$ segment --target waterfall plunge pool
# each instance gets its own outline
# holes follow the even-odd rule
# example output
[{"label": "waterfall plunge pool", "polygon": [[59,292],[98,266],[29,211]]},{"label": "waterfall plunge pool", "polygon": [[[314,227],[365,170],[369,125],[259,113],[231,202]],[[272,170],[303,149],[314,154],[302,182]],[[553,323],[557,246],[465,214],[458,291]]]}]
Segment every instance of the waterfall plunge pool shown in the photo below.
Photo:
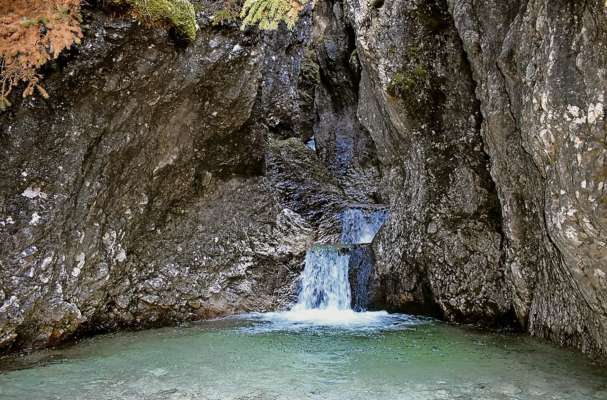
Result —
[{"label": "waterfall plunge pool", "polygon": [[297,304],[286,312],[248,314],[230,318],[203,322],[186,327],[104,335],[84,340],[78,344],[60,349],[39,351],[26,356],[6,358],[0,361],[0,400],[385,400],[586,400],[607,400],[607,370],[592,364],[580,354],[560,349],[525,336],[481,333],[407,315],[382,312],[355,312],[352,308],[364,310],[370,293],[367,282],[373,260],[365,244],[372,240],[388,215],[383,209],[358,209],[344,211],[341,244],[314,246],[308,251]]},{"label": "waterfall plunge pool", "polygon": [[404,315],[379,314],[366,315],[372,320],[362,326],[335,323],[327,325],[288,321],[283,315],[255,314],[194,324],[188,327],[110,334],[89,338],[69,347],[40,351],[27,356],[4,359],[0,367],[0,400],[39,400],[43,399],[82,400],[295,400],[303,399],[334,400],[425,400],[448,399],[521,400],[603,400],[607,398],[607,372],[575,352],[559,349],[525,336],[481,333]]}]

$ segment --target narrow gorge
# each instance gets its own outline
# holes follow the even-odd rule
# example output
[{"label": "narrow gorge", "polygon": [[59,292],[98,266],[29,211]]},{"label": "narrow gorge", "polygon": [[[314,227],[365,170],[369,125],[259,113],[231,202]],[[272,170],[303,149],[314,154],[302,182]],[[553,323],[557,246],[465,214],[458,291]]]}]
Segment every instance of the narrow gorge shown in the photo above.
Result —
[{"label": "narrow gorge", "polygon": [[[359,324],[385,330],[388,340],[401,331],[431,330],[441,345],[417,339],[430,352],[448,345],[450,334],[466,345],[508,332],[505,346],[548,346],[547,354],[572,354],[578,364],[607,361],[607,129],[604,106],[607,84],[607,4],[602,0],[320,0],[303,4],[292,29],[282,23],[273,31],[242,25],[238,17],[219,19],[232,2],[193,1],[197,28],[195,39],[187,41],[173,29],[143,23],[110,2],[94,1],[81,7],[82,40],[42,68],[45,95],[21,96],[25,88],[16,86],[0,116],[0,351],[12,364],[14,355],[85,340],[91,351],[108,352],[112,344],[98,334],[163,327],[140,333],[143,345],[156,346],[172,326],[211,323],[206,339],[190,337],[187,346],[203,346],[207,339],[228,358],[232,348],[259,360],[263,343],[213,337],[215,330],[248,318],[268,335],[336,317],[317,314],[318,309],[340,310],[348,332]],[[496,393],[466,386],[440,395],[401,398],[598,399],[607,397],[607,377],[595,366],[595,387],[563,380],[580,391],[561,393],[554,361],[541,392],[510,392],[495,381]],[[216,372],[206,394],[201,383],[200,392],[136,395],[113,392],[102,399],[283,399],[283,390],[240,392]],[[359,395],[312,391],[305,398],[400,398],[397,379],[365,397],[366,369],[353,387]],[[207,376],[187,354],[174,350],[191,363],[182,379]],[[452,323],[483,329],[465,337]],[[299,346],[290,335],[277,339],[285,349]],[[298,365],[301,360],[276,358],[276,366]],[[394,342],[372,345],[399,355]],[[391,360],[376,369],[391,380]],[[538,357],[521,369],[523,375],[542,363]],[[286,388],[294,377],[277,375],[275,380]],[[422,364],[410,376],[432,375]],[[349,337],[341,345],[353,349],[357,339]],[[346,391],[346,377],[331,382]],[[306,335],[302,346],[316,347]],[[83,398],[66,392],[57,398]],[[500,364],[497,354],[488,370]],[[324,335],[319,348],[330,344]],[[508,352],[507,362],[519,362]]]}]

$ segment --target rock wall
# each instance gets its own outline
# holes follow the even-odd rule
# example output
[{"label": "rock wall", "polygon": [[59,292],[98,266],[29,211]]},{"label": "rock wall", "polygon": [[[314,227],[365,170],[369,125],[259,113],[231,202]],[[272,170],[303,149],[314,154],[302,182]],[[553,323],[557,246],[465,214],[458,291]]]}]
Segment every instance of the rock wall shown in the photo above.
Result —
[{"label": "rock wall", "polygon": [[[28,99],[0,117],[0,346],[3,350],[53,344],[75,335],[125,327],[143,327],[254,310],[259,311],[284,307],[290,303],[306,249],[316,234],[316,228],[282,202],[274,186],[287,178],[271,168],[266,175],[266,155],[276,148],[268,145],[269,130],[280,123],[302,126],[306,114],[290,113],[285,123],[279,111],[297,109],[302,103],[297,88],[303,51],[301,30],[275,37],[240,32],[235,28],[213,28],[203,14],[197,41],[183,48],[160,29],[144,29],[131,22],[113,19],[95,11],[86,14],[87,36],[83,46],[45,80],[51,100]],[[296,151],[290,158],[306,169],[317,168],[318,160]]]},{"label": "rock wall", "polygon": [[499,2],[422,0],[361,2],[348,0],[349,23],[354,27],[362,70],[358,116],[373,138],[382,163],[383,183],[394,216],[375,243],[378,262],[375,278],[383,288],[384,304],[392,309],[432,312],[451,320],[501,324],[513,320],[531,333],[599,356],[607,353],[606,333],[607,212],[605,188],[607,154],[604,111],[607,22],[604,2],[534,1]]},{"label": "rock wall", "polygon": [[369,130],[379,152],[384,174],[382,187],[390,201],[391,219],[376,242],[377,264],[376,273],[384,288],[385,306],[391,309],[438,314],[452,320],[490,324],[507,318],[511,308],[509,292],[505,290],[504,269],[500,262],[501,232],[498,201],[488,169],[488,159],[484,152],[480,130],[479,104],[473,95],[474,83],[457,33],[443,3],[430,1],[387,1],[381,4],[360,4],[353,6],[353,22],[357,28],[358,52],[363,67],[358,114],[362,122]]},{"label": "rock wall", "polygon": [[449,8],[471,64],[483,116],[482,133],[491,162],[491,173],[496,185],[501,205],[505,242],[504,259],[517,316],[530,332],[563,344],[576,346],[589,353],[607,354],[607,198],[605,194],[607,155],[604,108],[607,56],[607,11],[603,1],[535,1],[505,2],[449,1]]}]

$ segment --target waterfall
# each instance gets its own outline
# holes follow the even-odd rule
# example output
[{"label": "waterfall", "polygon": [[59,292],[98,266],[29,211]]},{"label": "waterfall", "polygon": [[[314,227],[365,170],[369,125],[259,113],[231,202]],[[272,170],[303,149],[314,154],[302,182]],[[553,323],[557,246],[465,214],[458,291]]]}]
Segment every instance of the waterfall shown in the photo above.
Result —
[{"label": "waterfall", "polygon": [[351,306],[351,293],[348,275],[350,255],[347,248],[336,246],[313,246],[307,253],[305,261],[305,268],[302,277],[302,289],[297,303],[293,310],[329,309],[338,310],[349,310]]},{"label": "waterfall", "polygon": [[384,223],[388,216],[388,211],[385,209],[371,209],[361,207],[357,208],[349,208],[343,211],[341,215],[342,230],[341,237],[342,244],[366,244],[371,243],[379,230]]},{"label": "waterfall", "polygon": [[347,208],[341,215],[342,229],[341,240],[342,244],[336,245],[317,245],[308,250],[305,261],[305,267],[301,277],[301,289],[297,303],[292,309],[293,313],[313,310],[352,311],[352,296],[350,282],[351,274],[356,291],[354,308],[358,311],[366,309],[368,298],[368,285],[372,267],[372,249],[367,244],[371,242],[387,218],[388,212],[384,208],[368,207]]},{"label": "waterfall", "polygon": [[297,302],[289,311],[257,314],[257,318],[271,322],[272,324],[254,328],[255,331],[304,329],[322,327],[338,327],[346,329],[374,329],[402,322],[402,316],[391,315],[384,311],[370,312],[366,311],[371,295],[370,280],[373,270],[373,248],[369,245],[387,218],[388,212],[385,208],[373,205],[359,205],[344,210],[341,215],[342,230],[340,244],[332,245],[313,245],[306,254],[304,270],[300,278],[301,287]]},{"label": "waterfall", "polygon": [[316,151],[316,143],[315,138],[313,135],[305,144],[306,147],[313,151]]}]

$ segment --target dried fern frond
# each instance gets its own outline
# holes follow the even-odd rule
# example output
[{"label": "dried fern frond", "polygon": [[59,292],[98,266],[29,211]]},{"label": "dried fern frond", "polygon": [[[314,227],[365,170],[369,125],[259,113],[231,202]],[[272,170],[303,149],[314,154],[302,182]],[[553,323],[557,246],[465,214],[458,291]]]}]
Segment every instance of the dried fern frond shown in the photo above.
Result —
[{"label": "dried fern frond", "polygon": [[280,22],[284,22],[290,30],[293,28],[299,17],[299,14],[303,7],[303,4],[296,0],[246,0],[243,6],[240,14],[243,19],[242,26],[243,29],[250,25],[256,25],[263,30],[276,30]]},{"label": "dried fern frond", "polygon": [[45,99],[49,95],[40,84],[39,68],[49,61],[58,57],[63,50],[69,48],[74,43],[79,43],[82,36],[80,28],[80,0],[14,0],[0,2],[0,112],[10,105],[8,97],[14,87],[21,82],[25,82],[26,86],[23,93],[24,97],[32,95],[36,89]]}]

